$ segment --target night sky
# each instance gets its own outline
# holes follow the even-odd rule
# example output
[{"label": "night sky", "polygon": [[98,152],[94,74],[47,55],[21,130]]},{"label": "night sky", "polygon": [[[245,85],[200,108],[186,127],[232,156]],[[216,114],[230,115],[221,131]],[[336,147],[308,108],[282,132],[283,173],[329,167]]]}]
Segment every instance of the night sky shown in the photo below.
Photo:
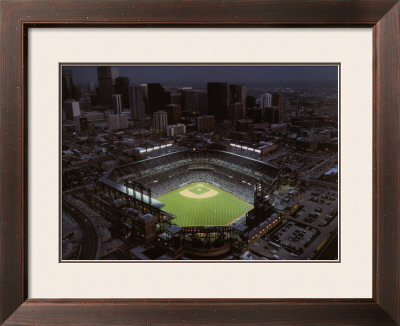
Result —
[{"label": "night sky", "polygon": [[[144,83],[158,83],[166,85],[177,82],[191,84],[197,84],[211,82],[224,82],[242,84],[276,83],[283,84],[286,82],[293,83],[337,82],[338,78],[338,66],[231,66],[209,66],[204,65],[202,66],[119,66],[119,77],[129,77],[130,81],[130,85],[134,85]],[[97,87],[97,73],[96,66],[64,66],[63,69],[71,69],[77,85],[86,88],[89,82],[94,82]]]}]

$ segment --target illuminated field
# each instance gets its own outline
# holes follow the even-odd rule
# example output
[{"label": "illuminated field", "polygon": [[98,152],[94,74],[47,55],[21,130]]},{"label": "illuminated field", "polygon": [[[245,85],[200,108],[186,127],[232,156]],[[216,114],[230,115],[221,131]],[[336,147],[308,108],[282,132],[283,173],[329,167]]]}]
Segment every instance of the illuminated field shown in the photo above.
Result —
[{"label": "illuminated field", "polygon": [[249,210],[254,207],[238,197],[211,184],[203,182],[196,182],[177,189],[157,198],[166,205],[162,209],[178,217],[172,221],[179,226],[203,226],[224,225],[228,224],[243,215]]}]

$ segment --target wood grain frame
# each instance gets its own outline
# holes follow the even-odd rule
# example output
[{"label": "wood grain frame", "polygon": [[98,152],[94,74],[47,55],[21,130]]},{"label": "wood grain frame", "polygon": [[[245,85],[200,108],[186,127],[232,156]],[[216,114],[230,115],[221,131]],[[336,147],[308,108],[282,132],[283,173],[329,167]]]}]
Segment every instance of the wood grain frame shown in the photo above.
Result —
[{"label": "wood grain frame", "polygon": [[[400,235],[400,32],[400,5],[397,0],[351,0],[299,1],[257,0],[206,1],[202,0],[116,1],[54,1],[2,0],[1,5],[1,100],[0,119],[0,219],[0,321],[7,325],[141,325],[145,324],[170,325],[203,325],[207,324],[234,325],[397,325],[400,321]],[[143,27],[202,27],[206,26],[225,27],[304,27],[308,26],[329,27],[345,27],[368,26],[374,29],[373,187],[373,276],[373,298],[366,300],[320,300],[281,299],[259,300],[192,299],[188,300],[43,300],[27,299],[27,149],[29,145],[27,118],[29,111],[27,104],[27,32],[29,28],[44,27],[100,27],[104,26]]]}]

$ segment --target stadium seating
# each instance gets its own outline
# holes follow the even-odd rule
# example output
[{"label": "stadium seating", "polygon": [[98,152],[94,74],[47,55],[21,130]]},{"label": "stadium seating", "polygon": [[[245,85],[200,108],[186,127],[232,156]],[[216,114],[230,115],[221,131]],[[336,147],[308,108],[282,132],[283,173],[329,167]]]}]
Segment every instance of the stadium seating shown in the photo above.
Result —
[{"label": "stadium seating", "polygon": [[110,173],[109,178],[121,184],[128,180],[139,182],[145,186],[151,188],[153,197],[157,197],[181,187],[186,184],[199,181],[206,182],[217,185],[223,189],[234,194],[248,202],[253,202],[254,186],[257,181],[261,181],[268,185],[273,184],[277,178],[279,173],[279,169],[263,162],[251,159],[232,153],[220,151],[182,151],[180,152],[172,153],[153,158],[147,159],[116,168]]}]

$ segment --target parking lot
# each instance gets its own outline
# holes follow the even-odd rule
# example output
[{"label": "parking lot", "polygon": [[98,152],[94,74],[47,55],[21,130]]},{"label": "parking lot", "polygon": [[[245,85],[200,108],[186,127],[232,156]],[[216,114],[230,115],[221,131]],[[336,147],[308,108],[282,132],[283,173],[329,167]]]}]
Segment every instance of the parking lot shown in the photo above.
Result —
[{"label": "parking lot", "polygon": [[300,193],[297,199],[299,202],[299,210],[288,216],[288,219],[279,228],[250,246],[251,251],[256,254],[265,258],[275,260],[305,260],[314,258],[316,254],[333,234],[338,230],[338,195],[337,190],[316,185],[312,185],[302,193]]}]

